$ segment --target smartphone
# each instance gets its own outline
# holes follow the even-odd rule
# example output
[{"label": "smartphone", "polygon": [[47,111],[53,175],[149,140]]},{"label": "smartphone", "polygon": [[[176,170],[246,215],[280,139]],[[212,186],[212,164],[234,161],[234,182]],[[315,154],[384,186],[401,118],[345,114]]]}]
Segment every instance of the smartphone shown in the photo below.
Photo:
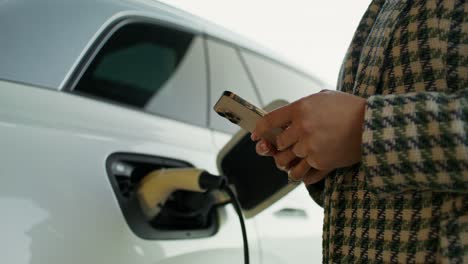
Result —
[{"label": "smartphone", "polygon": [[[227,119],[231,122],[252,133],[256,126],[256,122],[264,116],[267,112],[262,109],[255,106],[239,96],[234,93],[229,91],[225,91],[214,106],[214,110],[221,116]],[[276,146],[276,136],[282,132],[282,128],[275,128],[264,135],[264,138],[273,145]]]}]

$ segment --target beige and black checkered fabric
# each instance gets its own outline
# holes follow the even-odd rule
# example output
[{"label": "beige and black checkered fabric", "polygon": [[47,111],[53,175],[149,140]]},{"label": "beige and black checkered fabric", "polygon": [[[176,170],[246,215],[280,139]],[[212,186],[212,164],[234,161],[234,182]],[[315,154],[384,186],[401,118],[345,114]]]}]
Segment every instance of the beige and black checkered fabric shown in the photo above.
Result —
[{"label": "beige and black checkered fabric", "polygon": [[327,177],[324,183],[308,186],[310,194],[325,210],[323,237],[323,263],[468,263],[468,83],[468,4],[463,0],[420,0],[414,1],[392,0],[374,0],[365,14],[356,32],[343,64],[338,83],[338,89],[367,99],[362,148],[362,162],[354,167],[339,169]]}]

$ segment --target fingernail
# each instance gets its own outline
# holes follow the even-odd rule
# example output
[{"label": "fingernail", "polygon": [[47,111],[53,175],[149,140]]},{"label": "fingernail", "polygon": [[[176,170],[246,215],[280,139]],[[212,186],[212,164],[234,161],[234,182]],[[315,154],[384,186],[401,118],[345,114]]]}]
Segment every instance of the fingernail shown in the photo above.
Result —
[{"label": "fingernail", "polygon": [[294,178],[288,177],[288,184],[297,185],[301,184],[302,182],[302,180],[292,179]]},{"label": "fingernail", "polygon": [[268,154],[269,150],[270,151],[266,143],[265,142],[261,142],[259,146],[259,150],[261,154]]},{"label": "fingernail", "polygon": [[299,185],[302,181],[302,179],[294,179],[291,175],[291,170],[289,170],[288,173],[288,184]]},{"label": "fingernail", "polygon": [[257,141],[258,140],[258,136],[254,133],[252,133],[251,136],[251,140],[253,141]]}]

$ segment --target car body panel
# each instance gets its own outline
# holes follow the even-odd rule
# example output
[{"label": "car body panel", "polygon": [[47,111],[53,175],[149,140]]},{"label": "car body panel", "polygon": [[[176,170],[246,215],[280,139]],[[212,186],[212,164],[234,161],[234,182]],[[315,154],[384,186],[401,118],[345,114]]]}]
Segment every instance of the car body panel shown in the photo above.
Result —
[{"label": "car body panel", "polygon": [[[212,237],[174,240],[144,240],[134,234],[126,223],[106,173],[106,159],[113,153],[122,152],[167,157],[184,161],[213,173],[217,174],[216,159],[218,152],[232,136],[203,126],[196,126],[144,112],[134,108],[102,101],[73,93],[70,82],[93,50],[103,41],[102,36],[117,24],[127,19],[139,19],[191,32],[227,43],[241,56],[245,50],[299,73],[314,83],[314,89],[325,86],[320,81],[283,58],[253,42],[202,19],[156,1],[148,0],[24,0],[0,1],[0,30],[2,37],[0,44],[0,138],[2,164],[0,172],[3,182],[0,186],[0,208],[4,217],[0,218],[0,253],[6,263],[168,263],[242,263],[242,241],[238,219],[231,205],[218,208],[219,230]],[[303,230],[310,225],[320,225],[320,208],[313,207],[305,189],[300,187],[256,217],[247,221],[251,263],[308,263],[303,254],[318,243],[316,230]],[[286,243],[295,243],[295,250],[282,250]],[[278,98],[290,98],[282,93]],[[251,66],[246,59],[245,68]],[[261,90],[260,96],[268,98]],[[299,92],[293,95],[295,100]]]},{"label": "car body panel", "polygon": [[[232,206],[219,208],[220,228],[214,236],[205,238],[167,241],[163,240],[144,240],[134,235],[125,222],[106,175],[105,160],[109,154],[121,151],[182,159],[191,163],[195,166],[216,173],[212,136],[207,130],[101,102],[66,93],[62,93],[6,82],[0,82],[0,99],[2,106],[0,110],[0,144],[3,150],[0,174],[7,177],[0,187],[0,208],[5,216],[0,219],[0,231],[3,235],[0,241],[0,251],[5,263],[157,263],[164,260],[182,258],[194,252],[219,250],[209,263],[220,263],[221,259],[231,259],[233,264],[242,262],[242,242],[238,220]],[[252,254],[252,263],[259,263],[257,240],[252,220],[247,222]],[[184,135],[180,131],[190,131],[190,136]]]}]

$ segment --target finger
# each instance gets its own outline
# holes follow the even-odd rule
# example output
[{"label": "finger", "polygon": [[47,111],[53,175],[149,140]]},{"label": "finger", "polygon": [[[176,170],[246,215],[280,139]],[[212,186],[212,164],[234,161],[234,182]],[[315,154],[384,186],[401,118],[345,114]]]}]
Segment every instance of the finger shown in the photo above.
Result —
[{"label": "finger", "polygon": [[309,155],[308,150],[308,146],[307,141],[303,140],[299,140],[292,148],[292,152],[298,157],[300,158],[304,158],[308,156]]},{"label": "finger", "polygon": [[277,152],[273,146],[268,142],[262,139],[256,143],[256,151],[258,155],[265,156],[271,156],[277,153]]},{"label": "finger", "polygon": [[251,139],[252,141],[256,141],[260,140],[260,139],[255,133],[251,133]]},{"label": "finger", "polygon": [[286,151],[281,151],[277,152],[274,156],[275,162],[277,166],[280,170],[286,171],[290,170],[288,169],[293,166],[293,160],[294,162],[297,158],[295,154],[290,150],[284,150]]},{"label": "finger", "polygon": [[320,171],[313,168],[311,168],[308,173],[304,176],[303,181],[305,185],[315,184],[327,176],[330,172],[329,170],[325,171]]},{"label": "finger", "polygon": [[276,141],[278,150],[284,150],[288,148],[299,141],[301,131],[300,130],[296,125],[295,127],[293,122],[289,127],[285,129],[282,133],[277,136]]},{"label": "finger", "polygon": [[301,160],[301,161],[289,170],[288,177],[294,181],[302,181],[303,178],[310,169],[311,168],[309,164],[308,164],[306,160]]},{"label": "finger", "polygon": [[290,122],[291,118],[291,109],[288,105],[277,109],[267,114],[257,122],[253,134],[260,138],[264,136],[267,132],[275,128],[279,128],[283,127]]},{"label": "finger", "polygon": [[313,153],[309,154],[304,160],[306,160],[309,165],[314,168],[321,171],[329,171],[333,168],[329,166],[328,166],[327,162],[322,158],[324,157],[319,158],[318,156]]}]

